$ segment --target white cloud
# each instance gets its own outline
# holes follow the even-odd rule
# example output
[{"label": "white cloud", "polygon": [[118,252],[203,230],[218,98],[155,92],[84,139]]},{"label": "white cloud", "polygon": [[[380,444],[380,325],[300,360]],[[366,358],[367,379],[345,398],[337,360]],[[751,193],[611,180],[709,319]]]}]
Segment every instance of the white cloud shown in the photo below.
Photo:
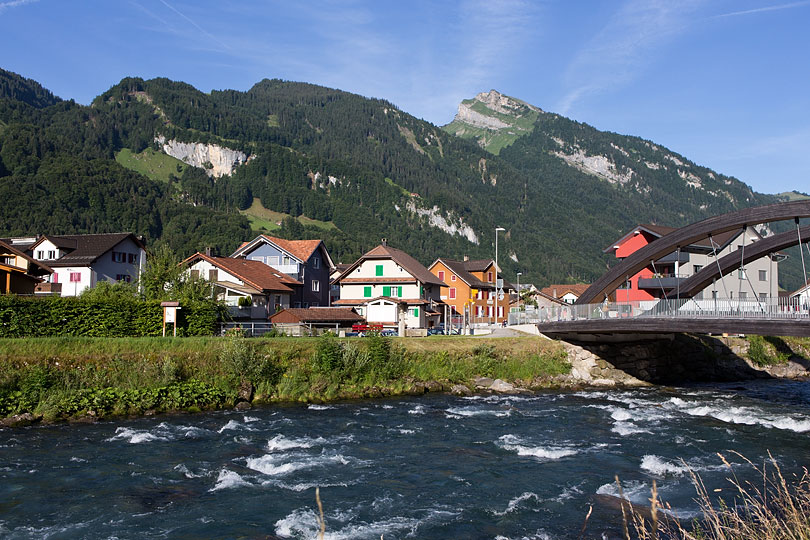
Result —
[{"label": "white cloud", "polygon": [[6,10],[10,8],[17,7],[33,3],[38,2],[38,0],[8,0],[10,1],[0,2],[0,15]]},{"label": "white cloud", "polygon": [[738,11],[717,15],[717,18],[747,15],[795,8],[810,5],[810,0],[806,0],[790,3],[764,7]]}]

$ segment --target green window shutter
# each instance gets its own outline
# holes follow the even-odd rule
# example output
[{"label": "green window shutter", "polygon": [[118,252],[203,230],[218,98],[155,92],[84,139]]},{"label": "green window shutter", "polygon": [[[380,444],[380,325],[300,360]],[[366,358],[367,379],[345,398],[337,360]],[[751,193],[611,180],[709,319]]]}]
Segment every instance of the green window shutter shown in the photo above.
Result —
[{"label": "green window shutter", "polygon": [[419,308],[414,308],[413,311],[413,316],[418,318],[419,316]]},{"label": "green window shutter", "polygon": [[383,289],[383,296],[389,297],[390,295],[391,297],[391,287],[389,286],[384,286]]},{"label": "green window shutter", "polygon": [[420,297],[424,297],[424,286],[421,286],[420,289]]},{"label": "green window shutter", "polygon": [[376,265],[376,276],[379,277],[383,276],[383,265]]},{"label": "green window shutter", "polygon": [[400,299],[402,296],[402,286],[399,286],[397,289],[397,295]]},{"label": "green window shutter", "polygon": [[372,287],[370,286],[365,286],[364,289],[364,297],[369,298],[372,296]]}]

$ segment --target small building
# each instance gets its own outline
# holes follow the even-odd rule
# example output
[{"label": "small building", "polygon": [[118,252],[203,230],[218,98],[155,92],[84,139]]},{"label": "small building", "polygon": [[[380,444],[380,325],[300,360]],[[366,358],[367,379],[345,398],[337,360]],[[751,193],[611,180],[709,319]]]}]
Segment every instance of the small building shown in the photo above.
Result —
[{"label": "small building", "polygon": [[340,288],[340,299],[333,304],[342,307],[351,307],[370,324],[396,329],[403,335],[406,328],[423,329],[438,326],[445,305],[441,298],[441,289],[445,284],[414,258],[402,251],[391,247],[384,243],[367,252],[340,274],[334,281]]},{"label": "small building", "polygon": [[291,299],[291,306],[299,308],[329,306],[329,293],[330,273],[334,265],[322,240],[289,240],[260,234],[254,239],[241,245],[231,256],[261,262],[290,277],[302,285],[295,289]]},{"label": "small building", "polygon": [[85,289],[94,287],[99,282],[136,282],[145,268],[146,258],[146,250],[143,239],[131,233],[112,233],[107,234],[43,235],[27,247],[26,253],[34,259],[53,269],[53,273],[49,275],[50,292],[64,296],[76,296],[82,293]]},{"label": "small building", "polygon": [[35,293],[36,288],[44,282],[53,272],[50,267],[34,259],[6,242],[0,241],[0,293],[5,294],[30,295]]},{"label": "small building", "polygon": [[198,252],[180,263],[186,266],[189,276],[193,278],[202,278],[210,281],[215,290],[216,296],[228,306],[232,319],[243,320],[266,321],[270,315],[290,306],[290,299],[294,293],[294,287],[301,287],[299,282],[259,261],[226,257],[215,257]]},{"label": "small building", "polygon": [[336,301],[340,299],[340,285],[335,281],[351,264],[337,263],[330,273],[330,295],[329,304],[330,306],[334,305]]},{"label": "small building", "polygon": [[337,334],[342,330],[347,331],[351,329],[353,325],[365,322],[365,319],[350,308],[322,307],[312,308],[288,308],[280,311],[269,317],[273,326],[289,335],[307,335],[318,334],[328,331],[333,331]]},{"label": "small building", "polygon": [[553,299],[559,300],[568,304],[572,304],[576,302],[579,297],[590,287],[590,284],[552,284],[541,289],[540,291],[543,295]]},{"label": "small building", "polygon": [[810,306],[810,280],[805,285],[794,291],[789,294],[790,302],[792,305],[805,307]]}]

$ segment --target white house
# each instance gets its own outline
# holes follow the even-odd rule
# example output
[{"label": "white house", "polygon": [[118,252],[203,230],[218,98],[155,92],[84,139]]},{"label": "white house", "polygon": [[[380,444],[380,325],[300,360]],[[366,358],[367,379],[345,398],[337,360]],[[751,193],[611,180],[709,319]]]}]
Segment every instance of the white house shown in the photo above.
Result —
[{"label": "white house", "polygon": [[48,280],[50,284],[49,289],[51,293],[63,296],[77,296],[87,288],[92,288],[100,281],[117,282],[136,282],[145,268],[146,258],[146,250],[142,239],[131,233],[113,233],[109,234],[64,235],[43,235],[28,247],[27,251],[34,259],[43,263],[52,268],[53,272]]},{"label": "white house", "polygon": [[365,317],[368,323],[389,328],[399,328],[401,336],[405,328],[428,328],[438,325],[444,305],[440,297],[441,287],[447,285],[415,259],[406,253],[390,247],[383,243],[368,252],[342,272],[334,281],[340,286],[340,299],[332,304],[338,306],[353,307],[357,313]]}]

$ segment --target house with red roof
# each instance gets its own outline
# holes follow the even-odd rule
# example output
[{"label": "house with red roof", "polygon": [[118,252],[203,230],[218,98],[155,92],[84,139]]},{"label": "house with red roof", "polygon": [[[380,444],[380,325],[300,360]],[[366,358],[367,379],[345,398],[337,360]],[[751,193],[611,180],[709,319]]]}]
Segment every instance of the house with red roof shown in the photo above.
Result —
[{"label": "house with red roof", "polygon": [[511,284],[502,280],[502,291],[498,291],[497,280],[501,277],[493,259],[470,260],[466,257],[461,261],[445,258],[438,258],[428,269],[448,286],[442,289],[441,296],[442,300],[452,307],[454,314],[461,316],[469,323],[485,322],[499,324],[507,320],[510,300],[509,295],[515,289]]},{"label": "house with red roof", "polygon": [[295,289],[301,287],[301,283],[261,262],[247,259],[226,257],[216,257],[198,252],[180,263],[187,266],[189,274],[192,278],[202,278],[211,282],[217,297],[229,306],[232,317],[236,319],[266,320],[277,311],[290,307],[290,299],[295,295]]},{"label": "house with red roof", "polygon": [[51,268],[26,254],[8,243],[0,241],[0,294],[6,294],[29,295],[34,294],[36,288],[46,280],[53,272]]},{"label": "house with red roof", "polygon": [[330,306],[329,293],[330,271],[335,266],[322,240],[290,240],[264,235],[260,235],[251,241],[243,243],[230,257],[239,258],[260,262],[288,276],[301,284],[294,292],[290,307],[301,308]]},{"label": "house with red roof", "polygon": [[384,242],[362,256],[345,270],[333,281],[340,286],[340,299],[333,304],[343,307],[352,307],[359,314],[365,317],[369,325],[378,325],[399,330],[401,335],[406,328],[428,328],[436,326],[441,322],[445,305],[441,298],[441,288],[448,286],[414,258],[402,251],[391,247]]}]

